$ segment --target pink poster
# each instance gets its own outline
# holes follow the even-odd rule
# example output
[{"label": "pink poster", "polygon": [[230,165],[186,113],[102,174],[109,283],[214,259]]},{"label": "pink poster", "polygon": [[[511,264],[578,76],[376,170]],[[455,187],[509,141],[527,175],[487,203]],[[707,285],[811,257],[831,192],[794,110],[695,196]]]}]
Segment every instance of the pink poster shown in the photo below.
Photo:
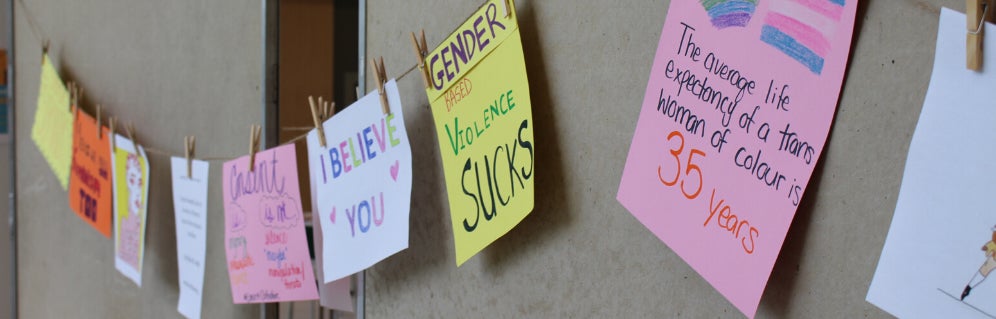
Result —
[{"label": "pink poster", "polygon": [[748,317],[753,317],[790,225],[825,144],[836,107],[849,54],[857,4],[857,0],[747,0],[703,1],[671,1],[631,146],[616,198],[639,220]]},{"label": "pink poster", "polygon": [[250,157],[246,156],[224,163],[223,172],[223,183],[225,218],[225,246],[233,299],[235,304],[313,300],[318,298],[317,288],[308,248],[302,211],[294,145],[287,145],[256,153],[254,170],[249,170]]}]

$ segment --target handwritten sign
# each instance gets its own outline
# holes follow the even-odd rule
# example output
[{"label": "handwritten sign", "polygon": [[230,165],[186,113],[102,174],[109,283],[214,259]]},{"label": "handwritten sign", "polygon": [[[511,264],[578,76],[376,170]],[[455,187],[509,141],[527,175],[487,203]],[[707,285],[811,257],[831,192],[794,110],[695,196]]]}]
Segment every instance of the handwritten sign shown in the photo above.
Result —
[{"label": "handwritten sign", "polygon": [[849,53],[857,0],[821,1],[774,0],[770,1],[672,1],[665,22],[617,198],[641,222],[684,259],[746,316],[753,316],[789,226],[822,151],[834,114]]},{"label": "handwritten sign", "polygon": [[[316,267],[321,270],[316,272],[316,276],[318,281],[319,298],[319,302],[322,307],[349,312],[354,312],[351,293],[352,278],[349,276],[329,282],[324,281],[323,251],[324,249],[323,244],[324,238],[321,225],[322,214],[312,213],[313,241]],[[317,207],[316,183],[314,174],[309,174],[310,187],[311,193],[311,207]]]},{"label": "handwritten sign", "polygon": [[318,130],[312,130],[307,136],[310,172],[316,184],[317,210],[322,217],[320,222],[323,234],[324,278],[327,282],[345,277],[369,267],[389,256],[408,247],[409,220],[412,180],[412,161],[410,144],[406,133],[401,101],[394,80],[385,85],[391,112],[384,115],[377,92],[369,94],[324,123],[327,147],[319,145]]},{"label": "handwritten sign", "polygon": [[[110,238],[111,234],[112,214],[113,210],[111,176],[111,155],[109,141],[112,137],[106,128],[98,127],[95,119],[84,112],[80,111],[75,121],[75,130],[72,152],[72,167],[70,175],[68,196],[70,208],[81,218],[106,237]],[[98,137],[98,129],[101,133]]]},{"label": "handwritten sign", "polygon": [[233,299],[235,304],[279,302],[317,299],[318,295],[305,232],[298,180],[295,148],[293,144],[256,153],[255,170],[249,171],[249,155],[224,163],[223,171],[223,183],[225,219],[225,245]]},{"label": "handwritten sign", "polygon": [[[984,71],[978,72],[966,69],[965,15],[943,7],[940,16],[933,70],[918,122],[909,147],[909,151],[892,222],[867,297],[868,301],[899,318],[996,318],[996,278],[988,278],[996,268],[996,216],[991,209],[996,188],[996,168],[992,160],[996,155],[996,144],[979,142],[976,137],[996,136],[996,127],[992,122],[996,115],[993,103],[996,98],[996,50],[984,49]],[[984,43],[996,43],[996,32],[986,32]],[[991,23],[986,26],[987,31],[995,30]]]},{"label": "handwritten sign", "polygon": [[68,187],[68,183],[72,158],[73,136],[73,115],[70,109],[70,95],[47,55],[43,54],[37,106],[32,129],[31,137],[59,181],[65,191]]},{"label": "handwritten sign", "polygon": [[203,161],[195,160],[190,161],[191,175],[187,174],[187,159],[179,157],[171,157],[173,203],[176,229],[178,274],[179,286],[178,311],[184,316],[191,319],[200,318],[201,314],[204,276],[205,270],[206,241],[209,170],[209,164]]},{"label": "handwritten sign", "polygon": [[535,147],[530,96],[520,33],[513,1],[508,1],[507,16],[504,1],[491,0],[484,5],[426,57],[425,62],[431,81],[427,93],[431,106],[441,153],[455,241],[456,261],[459,266],[497,239],[504,235],[527,216],[534,207],[534,173]]},{"label": "handwritten sign", "polygon": [[[148,201],[149,166],[144,149],[123,136],[115,135],[117,149],[111,148],[113,160],[112,172],[114,196],[114,212],[115,264],[116,269],[141,287],[147,209]],[[112,142],[109,138],[107,144]]]}]

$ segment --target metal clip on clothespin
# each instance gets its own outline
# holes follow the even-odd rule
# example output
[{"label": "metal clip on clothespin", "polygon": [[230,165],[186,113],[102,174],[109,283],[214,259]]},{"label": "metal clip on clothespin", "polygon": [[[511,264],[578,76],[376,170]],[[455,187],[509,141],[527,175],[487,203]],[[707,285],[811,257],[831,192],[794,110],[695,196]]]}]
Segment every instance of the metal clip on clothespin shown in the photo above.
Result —
[{"label": "metal clip on clothespin", "polygon": [[422,31],[421,29],[420,42],[413,31],[411,34],[411,40],[417,59],[417,66],[421,73],[424,84],[424,86],[426,89],[430,88],[430,78],[428,72],[428,70],[425,66],[425,58],[428,53],[428,49],[426,44],[424,28]]},{"label": "metal clip on clothespin", "polygon": [[109,131],[110,137],[112,144],[112,152],[116,152],[117,151],[116,144],[116,132],[115,128],[116,118],[112,116],[109,120]]},{"label": "metal clip on clothespin", "polygon": [[133,123],[129,123],[126,127],[126,133],[128,137],[131,141],[135,149],[136,156],[141,157],[141,152],[138,151],[139,145],[136,138],[135,137],[135,131]]},{"label": "metal clip on clothespin", "polygon": [[96,123],[98,140],[102,139],[102,125],[101,118],[102,106],[98,103],[96,110]]},{"label": "metal clip on clothespin", "polygon": [[384,86],[387,81],[386,71],[384,66],[383,57],[379,57],[379,61],[376,59],[371,59],[371,66],[373,69],[376,82],[380,98],[382,109],[385,115],[390,115],[390,109],[389,104]]},{"label": "metal clip on clothespin", "polygon": [[966,0],[967,7],[966,11],[967,23],[967,35],[966,50],[967,56],[966,67],[971,70],[977,71],[981,71],[983,67],[983,44],[985,23],[988,19],[989,14],[989,10],[992,0]]},{"label": "metal clip on clothespin", "polygon": [[75,113],[76,95],[76,87],[74,83],[75,82],[67,82],[66,85],[70,96],[69,103],[69,108],[70,112]]},{"label": "metal clip on clothespin", "polygon": [[335,102],[333,102],[325,101],[323,107],[324,109],[323,122],[328,120],[335,115]]},{"label": "metal clip on clothespin", "polygon": [[322,117],[319,113],[319,109],[314,100],[313,96],[309,96],[308,98],[311,112],[313,117],[314,124],[317,131],[319,143],[322,148],[327,147],[326,139],[324,131],[322,121],[323,123]]},{"label": "metal clip on clothespin", "polygon": [[260,144],[261,130],[261,126],[257,125],[251,125],[250,144],[250,156],[249,171],[252,172],[254,171],[255,161],[255,156],[259,149]]},{"label": "metal clip on clothespin", "polygon": [[185,136],[185,156],[187,164],[187,175],[188,179],[192,179],[192,160],[195,155],[195,136]]}]

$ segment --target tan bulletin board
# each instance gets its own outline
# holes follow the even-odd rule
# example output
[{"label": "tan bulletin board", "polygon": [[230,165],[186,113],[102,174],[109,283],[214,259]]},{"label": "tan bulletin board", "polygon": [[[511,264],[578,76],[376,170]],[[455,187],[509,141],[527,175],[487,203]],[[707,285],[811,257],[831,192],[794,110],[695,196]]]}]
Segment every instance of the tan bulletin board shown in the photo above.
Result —
[{"label": "tan bulletin board", "polygon": [[[518,0],[517,4],[532,98],[536,141],[536,209],[514,230],[458,269],[454,262],[453,244],[440,161],[427,100],[418,74],[399,80],[416,167],[410,248],[367,271],[367,309],[369,318],[482,317],[670,318],[737,317],[740,313],[614,199],[669,2],[656,0],[616,1]],[[947,6],[964,12],[965,1],[865,0],[859,6],[852,56],[835,122],[826,148],[790,230],[760,305],[759,318],[836,318],[889,317],[864,300],[893,214],[907,150],[930,77],[940,6]],[[371,0],[368,6],[368,55],[385,57],[389,75],[397,76],[416,62],[408,33],[425,28],[430,48],[441,42],[481,1],[440,0],[409,2]]]},{"label": "tan bulletin board", "polygon": [[[184,135],[196,135],[198,155],[206,157],[244,155],[248,149],[248,126],[261,120],[262,59],[261,10],[260,2],[183,0],[177,1],[95,1],[15,0],[15,114],[17,158],[18,305],[21,318],[179,318],[176,310],[178,289],[176,251],[169,157],[149,153],[150,187],[142,288],[138,287],[114,269],[112,241],[90,228],[69,209],[68,198],[30,138],[35,115],[43,42],[50,42],[50,57],[63,79],[75,81],[85,89],[85,105],[103,104],[105,116],[111,114],[124,123],[134,123],[138,142],[181,155]],[[259,305],[233,305],[224,257],[224,231],[220,185],[212,185],[209,197],[207,252],[202,318],[258,318]],[[212,162],[211,181],[221,181],[220,162]]]},{"label": "tan bulletin board", "polygon": [[[521,0],[517,3],[534,108],[537,181],[536,209],[522,224],[463,266],[457,269],[435,133],[420,78],[411,75],[399,81],[415,162],[410,248],[375,266],[366,277],[367,318],[491,317],[666,318],[737,317],[739,312],[616,202],[615,194],[669,2],[657,0],[609,1]],[[176,316],[176,272],[174,230],[169,190],[167,157],[152,157],[151,196],[144,284],[140,290],[113,270],[111,243],[68,213],[65,195],[29,138],[35,107],[42,41],[50,40],[53,62],[65,77],[77,80],[85,87],[88,101],[105,104],[107,112],[139,126],[138,139],[180,153],[183,135],[197,135],[199,154],[228,156],[246,152],[246,126],[260,121],[261,59],[260,2],[230,1],[15,1],[16,124],[20,306],[21,317],[155,318]],[[907,150],[930,75],[940,5],[964,11],[963,0],[863,0],[859,8],[851,61],[832,132],[762,299],[759,318],[888,317],[864,300],[893,212]],[[440,41],[479,5],[480,1],[435,0],[419,1],[370,0],[367,4],[367,54],[385,58],[389,75],[397,76],[416,62],[407,33],[424,27],[431,47]],[[223,256],[221,203],[211,201],[203,318],[258,318],[257,307],[232,305]],[[220,180],[220,171],[212,165],[212,180]],[[213,187],[209,198],[220,198],[220,188]]]}]

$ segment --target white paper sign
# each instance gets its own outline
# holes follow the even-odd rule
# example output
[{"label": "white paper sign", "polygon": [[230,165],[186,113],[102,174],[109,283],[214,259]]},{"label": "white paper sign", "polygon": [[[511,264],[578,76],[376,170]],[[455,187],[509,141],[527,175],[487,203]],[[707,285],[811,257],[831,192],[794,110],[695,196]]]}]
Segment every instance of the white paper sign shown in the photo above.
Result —
[{"label": "white paper sign", "polygon": [[[867,297],[868,301],[900,318],[996,318],[996,236],[996,214],[993,209],[996,199],[996,143],[992,142],[996,132],[996,49],[985,49],[984,72],[980,73],[965,69],[966,15],[943,8],[939,25],[933,73],[920,116],[910,147],[893,220]],[[996,32],[986,32],[985,44],[996,44]],[[986,29],[996,30],[990,23]]]},{"label": "white paper sign", "polygon": [[410,143],[407,136],[397,84],[392,80],[385,85],[391,111],[389,115],[383,114],[378,92],[370,93],[323,124],[327,143],[326,147],[320,146],[317,130],[313,130],[307,136],[310,170],[316,185],[317,208],[323,235],[323,259],[324,283],[336,280],[368,268],[383,259],[408,247],[409,220],[412,180],[412,163]]},{"label": "white paper sign", "polygon": [[187,318],[200,318],[202,305],[203,282],[205,269],[206,239],[206,231],[208,196],[209,164],[203,161],[191,160],[191,176],[187,174],[187,159],[178,157],[171,157],[174,212],[176,229],[179,291],[178,311]]},{"label": "white paper sign", "polygon": [[[352,276],[348,276],[328,283],[324,282],[323,259],[323,240],[322,231],[320,225],[320,214],[313,214],[312,215],[313,239],[313,246],[315,257],[315,268],[319,269],[316,273],[316,279],[318,280],[319,300],[321,306],[332,309],[349,312],[354,311],[351,293]],[[311,206],[313,209],[318,207],[314,174],[310,174],[309,178],[311,195]]]}]

